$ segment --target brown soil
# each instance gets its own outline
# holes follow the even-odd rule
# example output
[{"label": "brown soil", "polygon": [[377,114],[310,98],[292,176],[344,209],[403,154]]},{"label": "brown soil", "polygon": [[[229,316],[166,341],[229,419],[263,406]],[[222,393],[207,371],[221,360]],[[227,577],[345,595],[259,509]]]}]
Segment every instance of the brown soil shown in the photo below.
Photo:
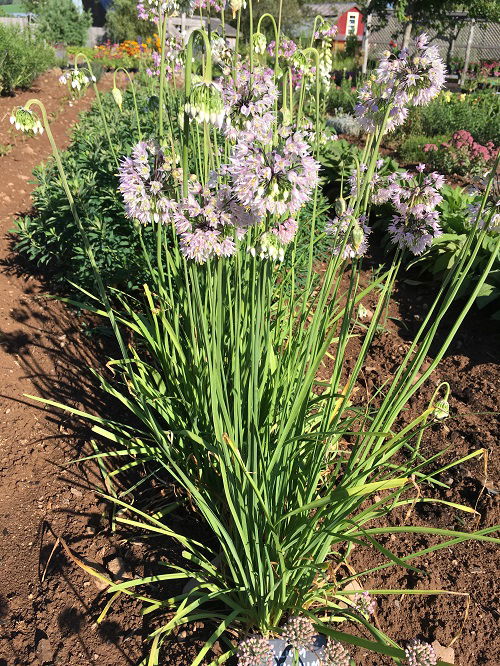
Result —
[{"label": "brown soil", "polygon": [[[66,417],[53,418],[43,406],[27,398],[25,394],[48,396],[75,405],[96,406],[87,370],[97,359],[88,342],[80,338],[77,324],[70,312],[59,303],[47,300],[41,285],[36,279],[19,275],[10,255],[8,231],[12,228],[14,216],[30,208],[31,172],[36,165],[49,157],[50,149],[46,136],[27,138],[14,133],[9,118],[12,107],[21,105],[32,97],[39,97],[46,105],[57,144],[62,148],[69,143],[69,130],[82,110],[89,108],[94,95],[89,91],[84,99],[68,103],[66,88],[58,84],[59,70],[52,70],[38,79],[32,89],[13,98],[0,98],[0,143],[5,147],[0,162],[2,177],[0,188],[0,364],[2,375],[0,402],[0,563],[0,666],[47,664],[82,666],[98,662],[105,666],[136,664],[141,654],[141,624],[139,612],[129,605],[122,614],[97,629],[94,624],[103,592],[57,548],[51,557],[56,537],[63,537],[73,549],[89,560],[118,571],[116,558],[125,557],[131,574],[140,572],[117,536],[112,534],[104,517],[104,509],[89,486],[103,486],[93,466],[64,466],[81,455],[89,433],[76,433]],[[112,79],[108,74],[98,84],[103,90],[112,88]]]},{"label": "brown soil", "polygon": [[[23,277],[10,253],[8,235],[14,215],[30,207],[30,175],[34,166],[49,156],[47,138],[15,139],[5,121],[0,124],[0,143],[12,146],[0,160],[5,179],[0,187],[1,252],[0,293],[0,360],[3,380],[0,402],[0,471],[2,490],[0,497],[0,666],[47,664],[81,666],[99,662],[103,666],[138,664],[144,651],[140,608],[126,601],[112,609],[108,622],[98,628],[94,623],[103,607],[103,592],[55,542],[61,536],[76,555],[100,566],[115,578],[140,574],[146,558],[157,559],[155,551],[146,555],[140,544],[129,546],[109,528],[103,503],[99,503],[91,487],[103,487],[97,468],[89,464],[65,465],[88,451],[89,433],[73,420],[52,413],[23,396],[28,392],[102,412],[110,407],[99,403],[100,395],[90,381],[87,368],[101,364],[106,354],[97,341],[82,338],[77,318],[59,303],[45,299],[43,286],[37,279]],[[482,447],[490,453],[485,476],[484,458],[467,461],[441,475],[450,490],[422,488],[422,493],[477,508],[477,517],[440,505],[416,505],[406,523],[469,530],[498,523],[498,422],[493,412],[498,411],[498,343],[492,323],[476,312],[469,316],[438,370],[411,404],[405,419],[424,410],[438,381],[450,381],[452,418],[428,431],[421,446],[424,454],[451,447],[443,456],[443,465]],[[496,547],[486,543],[467,543],[427,555],[414,562],[428,574],[392,568],[363,578],[364,588],[443,589],[468,593],[470,602],[467,614],[467,597],[380,596],[376,615],[381,629],[400,642],[418,636],[448,646],[454,639],[455,663],[494,666],[500,663],[500,646],[496,636],[500,611],[495,593]],[[364,374],[367,389],[393,375],[432,297],[426,288],[400,283],[387,329],[376,341]],[[68,128],[91,102],[92,94],[69,107],[65,90],[57,84],[57,72],[50,72],[37,81],[36,95],[42,98],[53,116],[52,129],[59,145],[68,144]],[[379,540],[399,556],[438,543],[435,537],[398,537],[391,535]],[[189,632],[179,634],[164,661],[173,666],[185,666],[194,641]],[[354,550],[352,565],[359,572],[380,562],[376,554]],[[33,96],[33,91],[11,99],[0,99],[0,118],[8,119],[11,107]],[[391,660],[359,654],[357,663],[366,666],[392,663]],[[386,525],[404,524],[405,514],[394,514]],[[105,76],[100,85],[109,89],[110,79]],[[172,521],[184,519],[173,514]]]}]

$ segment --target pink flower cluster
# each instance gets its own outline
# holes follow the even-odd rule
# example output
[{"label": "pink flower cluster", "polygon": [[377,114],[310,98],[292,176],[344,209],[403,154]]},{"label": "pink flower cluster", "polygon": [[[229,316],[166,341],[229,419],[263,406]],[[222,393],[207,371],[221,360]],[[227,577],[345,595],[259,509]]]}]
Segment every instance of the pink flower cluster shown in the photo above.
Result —
[{"label": "pink flower cluster", "polygon": [[180,239],[180,248],[185,257],[200,263],[204,263],[213,257],[230,257],[236,252],[236,240],[242,238],[247,228],[256,224],[259,220],[258,216],[252,211],[242,206],[234,197],[229,186],[221,186],[218,191],[203,187],[197,182],[191,184],[191,190],[187,198],[183,199],[177,207],[175,218],[175,226]]},{"label": "pink flower cluster", "polygon": [[[298,48],[296,44],[290,39],[284,38],[279,42],[278,56],[287,59],[291,58],[294,55]],[[275,57],[276,49],[276,43],[273,39],[268,45],[267,49],[269,54],[273,57]]]},{"label": "pink flower cluster", "polygon": [[367,132],[372,132],[381,127],[386,117],[386,131],[390,131],[404,122],[408,114],[409,107],[424,105],[437,95],[443,86],[445,78],[445,67],[436,47],[428,45],[428,36],[423,34],[416,40],[414,53],[410,54],[408,49],[402,49],[399,55],[386,51],[375,73],[359,91],[359,101],[355,109],[355,114],[361,124]]},{"label": "pink flower cluster", "polygon": [[442,200],[442,196],[438,193],[444,184],[444,177],[436,172],[424,175],[425,165],[421,164],[417,168],[417,175],[415,176],[407,172],[395,172],[384,178],[377,179],[376,186],[372,195],[372,202],[377,204],[391,202],[397,213],[393,217],[388,229],[392,242],[401,249],[407,249],[417,256],[431,245],[433,239],[442,233],[439,224],[439,212],[435,209]]},{"label": "pink flower cluster", "polygon": [[223,100],[228,110],[227,116],[231,119],[231,125],[236,130],[241,129],[243,121],[248,118],[253,118],[261,116],[273,108],[278,96],[278,90],[273,77],[273,70],[266,68],[255,67],[250,75],[250,69],[239,62],[236,69],[236,76],[235,80],[231,75],[220,80]]},{"label": "pink flower cluster", "polygon": [[425,144],[424,152],[429,153],[432,165],[449,173],[478,176],[482,175],[486,169],[492,165],[495,160],[499,150],[491,141],[484,145],[476,142],[468,130],[460,130],[454,133],[450,141],[441,143],[439,147],[435,144]]},{"label": "pink flower cluster", "polygon": [[333,242],[332,251],[334,255],[342,254],[343,259],[352,259],[363,256],[366,252],[368,248],[368,240],[371,230],[367,224],[367,219],[365,215],[361,215],[357,219],[354,214],[354,208],[350,205],[346,210],[339,213],[335,218],[328,221],[325,227],[325,233],[329,235],[333,236]]},{"label": "pink flower cluster", "polygon": [[209,10],[213,9],[217,12],[223,12],[226,6],[226,0],[194,0],[193,7],[194,10]]}]

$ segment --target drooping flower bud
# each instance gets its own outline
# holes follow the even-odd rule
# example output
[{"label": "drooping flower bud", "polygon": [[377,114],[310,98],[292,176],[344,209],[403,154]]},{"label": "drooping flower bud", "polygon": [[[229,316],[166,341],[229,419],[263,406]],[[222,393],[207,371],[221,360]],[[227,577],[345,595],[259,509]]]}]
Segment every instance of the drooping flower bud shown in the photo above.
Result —
[{"label": "drooping flower bud", "polygon": [[31,135],[42,134],[44,130],[42,123],[36,113],[29,109],[23,107],[19,107],[14,109],[10,117],[10,123],[14,125],[16,129]]},{"label": "drooping flower bud", "polygon": [[253,49],[256,54],[261,55],[265,53],[267,46],[267,41],[265,35],[259,32],[253,33]]},{"label": "drooping flower bud", "polygon": [[120,89],[115,86],[112,90],[112,95],[115,102],[121,111],[122,111],[123,99],[123,97]]}]

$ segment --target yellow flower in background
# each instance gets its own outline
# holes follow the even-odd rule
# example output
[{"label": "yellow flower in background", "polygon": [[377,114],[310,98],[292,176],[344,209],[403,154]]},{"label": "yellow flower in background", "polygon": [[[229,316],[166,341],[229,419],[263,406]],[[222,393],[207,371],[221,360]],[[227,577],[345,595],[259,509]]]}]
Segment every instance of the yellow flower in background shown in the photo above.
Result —
[{"label": "yellow flower in background", "polygon": [[234,19],[238,11],[244,6],[245,2],[245,0],[231,0],[231,7],[233,15],[233,19]]},{"label": "yellow flower in background", "polygon": [[459,97],[460,101],[462,102],[466,100],[467,95],[465,93],[461,93]]},{"label": "yellow flower in background", "polygon": [[444,97],[446,102],[448,103],[450,102],[452,98],[452,93],[449,91],[447,91],[443,93],[443,97]]}]

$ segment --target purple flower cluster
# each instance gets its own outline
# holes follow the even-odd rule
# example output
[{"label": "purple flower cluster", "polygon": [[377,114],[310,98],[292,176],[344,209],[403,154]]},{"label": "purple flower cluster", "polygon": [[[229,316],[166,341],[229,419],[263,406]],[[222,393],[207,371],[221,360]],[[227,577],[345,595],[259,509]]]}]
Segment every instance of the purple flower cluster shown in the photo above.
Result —
[{"label": "purple flower cluster", "polygon": [[143,224],[158,223],[166,224],[173,221],[176,210],[176,202],[166,197],[167,181],[171,180],[171,185],[182,180],[182,171],[172,160],[168,160],[159,146],[153,141],[142,141],[133,148],[132,156],[124,158],[119,169],[119,188],[124,200],[126,214],[128,218],[137,220]]},{"label": "purple flower cluster", "polygon": [[[180,74],[183,68],[183,55],[184,45],[182,40],[179,36],[168,37],[165,43],[165,75],[168,81],[173,81],[175,76]],[[158,51],[153,51],[152,56],[152,67],[146,68],[146,74],[151,77],[160,75],[161,55]]]},{"label": "purple flower cluster", "polygon": [[252,211],[245,208],[236,200],[228,186],[221,186],[218,191],[213,191],[209,188],[204,188],[198,183],[194,183],[188,196],[177,207],[177,211],[175,215],[175,226],[180,239],[180,249],[184,256],[199,263],[204,263],[213,257],[230,257],[236,252],[236,241],[244,235],[247,228],[256,224],[260,220]]},{"label": "purple flower cluster", "polygon": [[354,208],[348,207],[337,215],[334,219],[330,219],[325,226],[325,233],[334,237],[332,250],[333,254],[337,255],[341,253],[344,259],[351,259],[363,256],[366,252],[368,248],[367,238],[371,232],[371,230],[366,223],[366,215],[361,215],[357,220],[354,216]]},{"label": "purple flower cluster", "polygon": [[[278,56],[286,59],[290,59],[294,55],[298,48],[296,44],[290,39],[284,38],[280,40],[278,51]],[[269,54],[273,57],[275,57],[276,49],[276,41],[271,41],[268,45],[267,49]]]},{"label": "purple flower cluster", "polygon": [[[246,119],[262,118],[269,111],[273,108],[278,96],[278,91],[273,79],[273,73],[271,69],[255,67],[252,72],[244,65],[238,64],[236,71],[236,80],[229,76],[221,80],[222,96],[229,120],[227,131],[229,138],[235,139],[238,135],[238,131],[242,129]],[[271,117],[267,116],[268,122]]]},{"label": "purple flower cluster", "polygon": [[437,663],[437,657],[433,647],[429,644],[414,638],[405,649],[406,662],[408,666],[435,666]]},{"label": "purple flower cluster", "polygon": [[315,32],[314,37],[315,40],[329,40],[331,41],[338,31],[337,25],[331,24],[325,20],[320,28]]},{"label": "purple flower cluster", "polygon": [[207,9],[210,11],[212,9],[219,13],[224,11],[226,4],[226,0],[195,0],[192,6],[194,10]]},{"label": "purple flower cluster", "polygon": [[375,73],[359,91],[359,101],[354,112],[367,132],[372,132],[381,127],[387,114],[386,131],[390,131],[405,121],[410,106],[424,105],[437,96],[443,86],[445,78],[445,67],[436,46],[428,46],[428,37],[424,33],[415,41],[415,51],[412,55],[406,48],[396,55],[386,50]]},{"label": "purple flower cluster", "polygon": [[282,216],[295,214],[309,199],[312,191],[318,182],[319,165],[310,154],[308,145],[300,132],[294,132],[270,150],[265,150],[263,146],[243,136],[234,148],[227,171],[232,177],[234,191],[239,201],[245,206]]},{"label": "purple flower cluster", "polygon": [[388,229],[392,242],[402,249],[408,249],[415,255],[421,254],[425,249],[431,245],[433,239],[441,234],[439,223],[439,213],[435,207],[443,200],[439,192],[444,183],[444,177],[436,172],[424,175],[425,165],[418,165],[417,170],[419,175],[415,176],[407,172],[393,173],[384,179],[380,179],[372,196],[372,203],[380,203],[391,202],[398,213],[393,217]]},{"label": "purple flower cluster", "polygon": [[500,199],[494,204],[491,202],[487,202],[483,209],[483,211],[479,214],[481,206],[480,202],[472,203],[468,205],[469,219],[472,224],[477,226],[481,229],[486,228],[488,232],[499,233],[500,231]]},{"label": "purple flower cluster", "polygon": [[312,623],[309,619],[303,616],[296,616],[288,619],[282,630],[282,638],[286,644],[297,650],[304,648],[309,649],[313,644],[316,632]]},{"label": "purple flower cluster", "polygon": [[349,666],[350,662],[350,655],[346,648],[339,642],[333,639],[329,638],[325,647],[321,660],[322,666]]},{"label": "purple flower cluster", "polygon": [[364,591],[353,596],[353,605],[356,612],[367,619],[372,616],[375,611],[376,605],[375,601],[367,591]]},{"label": "purple flower cluster", "polygon": [[178,4],[177,0],[140,0],[137,5],[137,10],[139,19],[144,20],[151,21],[155,23],[159,22],[161,17],[172,13],[178,9]]}]

